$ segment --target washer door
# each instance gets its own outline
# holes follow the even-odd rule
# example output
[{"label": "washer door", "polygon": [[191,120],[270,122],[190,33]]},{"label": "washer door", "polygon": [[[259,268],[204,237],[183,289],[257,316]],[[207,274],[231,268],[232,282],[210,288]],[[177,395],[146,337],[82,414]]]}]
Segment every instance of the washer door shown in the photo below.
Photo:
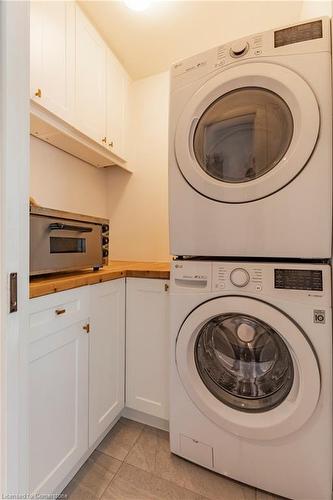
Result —
[{"label": "washer door", "polygon": [[301,329],[288,317],[279,310],[264,302],[254,299],[236,296],[226,296],[211,300],[201,305],[188,316],[178,334],[176,345],[176,362],[179,375],[186,391],[199,410],[218,425],[238,435],[250,438],[271,439],[283,436],[296,431],[309,419],[316,407],[320,393],[320,374],[318,364],[312,348]]},{"label": "washer door", "polygon": [[303,169],[310,157],[314,148],[319,134],[320,114],[316,98],[308,84],[298,75],[285,67],[268,63],[247,63],[227,70],[213,77],[194,94],[185,107],[177,125],[175,140],[175,152],[178,165],[187,182],[201,194],[216,201],[232,203],[243,203],[256,200],[272,194],[285,186]]}]

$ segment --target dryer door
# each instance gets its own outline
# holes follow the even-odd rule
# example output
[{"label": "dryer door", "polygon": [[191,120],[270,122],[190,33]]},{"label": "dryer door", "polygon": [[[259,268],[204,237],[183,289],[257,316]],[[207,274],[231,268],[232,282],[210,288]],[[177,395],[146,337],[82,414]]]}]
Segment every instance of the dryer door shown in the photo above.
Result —
[{"label": "dryer door", "polygon": [[310,157],[317,141],[319,131],[320,115],[316,98],[310,87],[299,75],[281,65],[266,63],[247,63],[226,70],[213,77],[194,94],[187,104],[177,124],[175,139],[175,153],[178,165],[187,182],[197,191],[203,195],[216,201],[232,203],[243,203],[256,200],[270,195],[287,185],[303,169]]},{"label": "dryer door", "polygon": [[293,321],[279,310],[259,300],[240,296],[225,296],[208,301],[197,308],[187,317],[178,334],[176,346],[176,363],[180,378],[189,396],[199,409],[204,414],[218,425],[238,435],[250,438],[269,439],[280,437],[294,432],[308,420],[316,407],[320,392],[320,373],[315,354],[304,333]]}]

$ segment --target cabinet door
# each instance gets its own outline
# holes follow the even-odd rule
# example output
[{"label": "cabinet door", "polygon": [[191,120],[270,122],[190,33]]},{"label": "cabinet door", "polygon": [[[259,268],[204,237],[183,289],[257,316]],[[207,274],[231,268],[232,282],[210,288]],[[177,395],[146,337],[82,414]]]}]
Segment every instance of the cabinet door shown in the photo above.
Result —
[{"label": "cabinet door", "polygon": [[168,315],[169,304],[168,281],[156,279],[127,278],[126,311],[126,406],[163,419],[168,419],[168,391],[169,369],[169,338]]},{"label": "cabinet door", "polygon": [[38,103],[67,122],[71,122],[73,118],[75,61],[75,6],[73,2],[59,1],[54,2],[34,1],[31,4],[30,20],[31,26],[30,32],[31,40],[31,66],[30,70],[31,78],[31,98]]},{"label": "cabinet door", "polygon": [[129,79],[127,74],[122,66],[113,54],[108,49],[107,60],[107,144],[111,151],[122,159],[126,159],[125,143],[127,120],[126,116],[127,112]]},{"label": "cabinet door", "polygon": [[75,126],[82,132],[94,140],[107,147],[106,141],[106,46],[104,42],[97,32],[82,12],[78,6],[76,6],[76,67],[75,90]]},{"label": "cabinet door", "polygon": [[89,445],[91,446],[124,408],[125,332],[125,278],[91,286],[91,323],[89,369]]},{"label": "cabinet door", "polygon": [[30,430],[29,435],[30,443],[29,447],[30,461],[30,492],[36,494],[40,493],[47,494],[54,492],[59,485],[88,449],[88,335],[83,328],[87,322],[81,320],[59,329],[45,327],[44,335],[39,335],[38,340],[30,343],[29,367],[29,403],[30,407],[29,424]]}]

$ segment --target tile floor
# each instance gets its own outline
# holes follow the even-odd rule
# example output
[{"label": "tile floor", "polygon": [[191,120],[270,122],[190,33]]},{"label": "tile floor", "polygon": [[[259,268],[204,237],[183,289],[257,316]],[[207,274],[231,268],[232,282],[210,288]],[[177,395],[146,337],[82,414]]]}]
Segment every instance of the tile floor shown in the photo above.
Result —
[{"label": "tile floor", "polygon": [[171,454],[169,448],[168,433],[127,419],[121,418],[69,484],[63,492],[69,500],[205,500],[278,500],[272,495],[268,494],[221,476]]}]

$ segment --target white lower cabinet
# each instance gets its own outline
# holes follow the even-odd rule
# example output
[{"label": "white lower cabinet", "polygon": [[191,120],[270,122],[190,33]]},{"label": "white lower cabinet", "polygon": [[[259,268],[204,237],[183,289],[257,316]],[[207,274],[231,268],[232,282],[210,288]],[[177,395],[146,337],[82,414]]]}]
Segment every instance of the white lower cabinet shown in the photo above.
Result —
[{"label": "white lower cabinet", "polygon": [[85,328],[88,321],[89,296],[87,287],[73,291],[60,293],[32,300],[30,309],[29,368],[29,462],[30,494],[52,494],[88,449],[88,349],[89,339]]},{"label": "white lower cabinet", "polygon": [[124,382],[125,360],[125,278],[91,286],[91,325],[89,363],[89,445],[91,446],[108,427],[123,409],[124,405]]},{"label": "white lower cabinet", "polygon": [[168,321],[169,300],[168,287],[169,281],[160,279],[149,279],[127,278],[126,291],[126,407],[164,419],[168,419],[169,342]]},{"label": "white lower cabinet", "polygon": [[[125,382],[125,353],[126,357],[126,406],[152,416],[168,419],[168,379],[169,359],[168,310],[168,281],[159,279],[124,278],[44,296],[30,300],[29,330],[29,490],[32,495],[60,493],[59,489],[77,466],[89,453],[124,408]],[[125,321],[126,325],[126,354],[125,349]]]}]

